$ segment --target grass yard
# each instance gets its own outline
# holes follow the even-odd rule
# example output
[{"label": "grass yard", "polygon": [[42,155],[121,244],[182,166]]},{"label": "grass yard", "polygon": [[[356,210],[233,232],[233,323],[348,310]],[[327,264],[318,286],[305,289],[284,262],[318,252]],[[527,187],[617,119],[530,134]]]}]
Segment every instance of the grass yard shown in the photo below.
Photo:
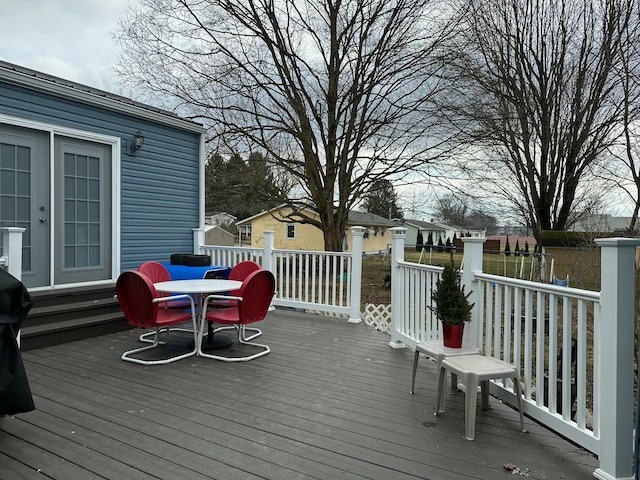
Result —
[{"label": "grass yard", "polygon": [[[599,248],[571,248],[569,249],[554,249],[544,258],[545,266],[545,278],[541,278],[539,257],[529,256],[521,256],[497,254],[485,254],[483,260],[483,271],[486,273],[528,280],[548,282],[552,273],[559,278],[565,278],[569,275],[569,286],[596,291],[600,288]],[[363,257],[362,286],[361,304],[391,304],[391,292],[390,283],[386,280],[391,270],[391,257],[388,253],[378,255],[367,255]],[[421,253],[411,249],[405,249],[405,260],[417,263],[442,265],[452,257],[446,252]],[[462,262],[463,252],[457,252],[453,254],[454,263],[459,266]]]}]

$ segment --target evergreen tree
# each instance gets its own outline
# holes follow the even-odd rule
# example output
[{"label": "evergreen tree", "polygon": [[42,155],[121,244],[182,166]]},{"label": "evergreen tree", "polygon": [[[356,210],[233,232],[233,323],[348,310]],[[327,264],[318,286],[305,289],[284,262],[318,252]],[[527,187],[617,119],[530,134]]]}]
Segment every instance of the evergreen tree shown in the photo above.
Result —
[{"label": "evergreen tree", "polygon": [[516,241],[514,253],[515,256],[519,256],[520,255],[520,251],[519,240],[518,238]]},{"label": "evergreen tree", "polygon": [[403,219],[403,214],[397,202],[397,195],[391,182],[386,179],[376,180],[372,185],[367,196],[367,201],[368,211],[375,214],[389,219],[396,218]]},{"label": "evergreen tree", "polygon": [[424,243],[422,232],[419,230],[418,229],[416,244],[416,251],[422,251],[420,250],[424,247],[423,243]]},{"label": "evergreen tree", "polygon": [[282,178],[276,178],[269,167],[265,156],[260,153],[252,153],[246,161],[240,155],[233,155],[227,160],[215,152],[209,158],[205,167],[205,208],[207,213],[226,212],[242,219],[276,206],[282,202],[288,189]]},{"label": "evergreen tree", "polygon": [[528,241],[525,241],[524,251],[523,255],[526,257],[530,256],[529,255],[529,248]]},{"label": "evergreen tree", "polygon": [[511,253],[510,248],[509,238],[507,234],[505,247],[504,249],[504,253],[506,256],[510,256]]}]

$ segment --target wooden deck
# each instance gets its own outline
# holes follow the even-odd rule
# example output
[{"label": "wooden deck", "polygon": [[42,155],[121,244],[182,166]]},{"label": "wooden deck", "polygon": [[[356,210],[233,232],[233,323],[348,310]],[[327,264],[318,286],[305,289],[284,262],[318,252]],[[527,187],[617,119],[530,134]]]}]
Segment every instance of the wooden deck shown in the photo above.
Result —
[{"label": "wooden deck", "polygon": [[389,336],[360,324],[278,309],[262,323],[262,341],[270,345],[273,353],[250,362],[228,363],[194,357],[167,365],[146,367],[120,361],[120,353],[137,345],[138,332],[131,330],[24,352],[23,356],[36,405],[34,412],[0,418],[0,480],[36,479],[81,480],[104,479],[156,479],[179,480],[202,479],[375,479],[480,479],[513,478],[503,465],[511,463],[534,479],[588,479],[597,465],[596,458],[527,419],[528,433],[519,433],[517,412],[491,398],[492,410],[478,412],[476,441],[464,440],[464,395],[460,392],[448,395],[446,415],[434,416],[436,364],[423,359],[419,367],[415,395],[409,393],[413,352],[408,349],[394,350],[388,346]]}]

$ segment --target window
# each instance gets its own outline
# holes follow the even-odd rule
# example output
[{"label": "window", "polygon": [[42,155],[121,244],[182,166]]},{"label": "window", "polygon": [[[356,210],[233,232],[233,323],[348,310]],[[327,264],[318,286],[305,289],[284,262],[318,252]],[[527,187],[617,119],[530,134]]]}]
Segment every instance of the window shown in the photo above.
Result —
[{"label": "window", "polygon": [[296,224],[294,223],[288,223],[286,227],[286,238],[289,239],[295,239],[295,230]]}]

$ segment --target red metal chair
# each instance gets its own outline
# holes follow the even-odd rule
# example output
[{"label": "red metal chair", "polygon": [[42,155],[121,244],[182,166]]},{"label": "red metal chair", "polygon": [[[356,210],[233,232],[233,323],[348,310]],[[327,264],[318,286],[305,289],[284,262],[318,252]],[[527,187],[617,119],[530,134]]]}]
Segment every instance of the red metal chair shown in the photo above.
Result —
[{"label": "red metal chair", "polygon": [[[160,282],[172,280],[170,274],[166,267],[159,262],[155,261],[148,261],[138,266],[138,271],[148,277],[154,284]],[[176,299],[172,296],[170,300],[163,303],[164,308],[175,308],[184,310],[189,309],[191,305],[190,301],[184,298]],[[149,332],[140,335],[139,340],[145,342],[153,343],[155,332]],[[174,329],[171,331],[178,331],[191,332],[191,330],[185,329]],[[168,335],[167,338],[160,341],[161,344],[166,344],[169,340]],[[162,329],[163,334],[165,331],[169,333],[169,329]]]},{"label": "red metal chair", "polygon": [[235,265],[231,270],[228,277],[229,280],[234,280],[243,281],[253,272],[262,269],[261,265],[254,261],[242,261]]},{"label": "red metal chair", "polygon": [[[229,273],[228,278],[230,280],[234,280],[243,282],[251,273],[262,269],[261,265],[254,261],[242,261],[234,266]],[[226,298],[212,299],[207,306],[210,308],[223,308],[237,306],[237,301],[230,297],[240,296],[240,290],[229,291]],[[249,328],[244,331],[246,335],[247,331],[248,330],[255,332],[244,340],[251,340],[261,335],[261,331],[256,328]],[[208,330],[209,339],[213,338],[214,333],[210,322]]]},{"label": "red metal chair", "polygon": [[[161,306],[169,297],[161,297],[153,286],[153,282],[145,275],[137,271],[126,271],[121,274],[116,283],[116,295],[127,321],[131,326],[143,328],[154,328],[155,334],[151,345],[127,351],[121,355],[122,360],[145,365],[165,364],[191,356],[196,355],[198,334],[197,330],[195,305],[192,298],[188,295],[179,295],[175,297],[189,300],[191,306],[190,310],[172,309],[166,309]],[[165,358],[157,359],[149,359],[134,357],[136,354],[156,348],[160,343],[160,335],[161,331],[171,332],[170,326],[182,323],[190,320],[192,324],[192,330],[179,329],[193,334],[194,346],[192,350]]]},{"label": "red metal chair", "polygon": [[[173,280],[172,279],[169,272],[166,267],[159,262],[153,261],[149,261],[142,264],[138,267],[138,271],[145,275],[154,283]],[[171,301],[165,302],[165,307],[170,308],[181,308],[185,309],[190,307],[189,301],[182,299],[178,300],[172,299]]]},{"label": "red metal chair", "polygon": [[[234,280],[243,282],[251,273],[262,269],[261,265],[253,261],[242,261],[234,266],[229,273],[228,278],[230,280]],[[210,307],[215,308],[228,307],[238,305],[235,300],[227,298],[213,300],[209,305]],[[229,292],[229,296],[239,296],[239,290]]]},{"label": "red metal chair", "polygon": [[[260,348],[258,352],[239,357],[218,355],[203,352],[200,344],[198,341],[198,354],[205,357],[231,362],[246,361],[254,359],[269,353],[270,349],[267,345],[250,342],[250,340],[263,333],[256,329],[260,332],[247,338],[246,334],[247,325],[264,320],[267,313],[275,291],[275,280],[273,275],[270,271],[261,269],[253,272],[245,279],[238,295],[231,298],[236,301],[238,305],[219,309],[207,310],[207,306],[212,300],[225,299],[225,296],[217,295],[210,295],[205,300],[203,309],[206,313],[206,319],[208,323],[220,323],[226,326],[216,328],[214,332],[233,328],[237,329],[237,337],[239,345],[247,345]],[[200,326],[200,338],[203,338],[204,322]]]},{"label": "red metal chair", "polygon": [[145,275],[154,283],[165,281],[170,281],[171,279],[169,272],[164,265],[159,262],[155,261],[147,261],[142,264],[138,267],[138,271]]}]

